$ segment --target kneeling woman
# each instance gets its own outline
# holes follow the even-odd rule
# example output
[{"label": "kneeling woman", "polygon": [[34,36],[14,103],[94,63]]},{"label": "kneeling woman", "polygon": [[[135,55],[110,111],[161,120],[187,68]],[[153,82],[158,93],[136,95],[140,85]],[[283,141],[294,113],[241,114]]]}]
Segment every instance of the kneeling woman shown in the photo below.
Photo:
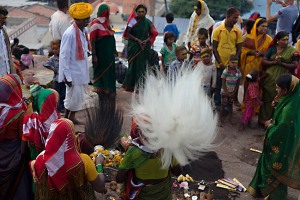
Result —
[{"label": "kneeling woman", "polygon": [[63,200],[71,199],[96,199],[95,197],[94,190],[100,193],[106,192],[105,185],[105,177],[102,171],[102,163],[104,160],[103,156],[96,157],[96,161],[97,171],[93,162],[89,156],[85,154],[80,154],[76,148],[74,130],[74,125],[70,120],[62,118],[55,121],[51,124],[49,135],[46,142],[45,149],[42,153],[40,153],[36,159],[30,163],[33,174],[36,184],[36,199],[65,199]]}]

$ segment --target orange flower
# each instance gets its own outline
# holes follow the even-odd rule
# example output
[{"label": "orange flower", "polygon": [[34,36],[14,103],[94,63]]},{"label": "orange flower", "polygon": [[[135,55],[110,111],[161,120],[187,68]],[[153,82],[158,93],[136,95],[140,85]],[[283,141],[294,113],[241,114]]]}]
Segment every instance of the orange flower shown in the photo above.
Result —
[{"label": "orange flower", "polygon": [[276,163],[273,163],[273,169],[278,170],[280,170],[282,168],[282,164],[278,162],[274,162]]},{"label": "orange flower", "polygon": [[276,146],[272,146],[272,149],[276,155],[277,154],[279,153],[279,148]]}]

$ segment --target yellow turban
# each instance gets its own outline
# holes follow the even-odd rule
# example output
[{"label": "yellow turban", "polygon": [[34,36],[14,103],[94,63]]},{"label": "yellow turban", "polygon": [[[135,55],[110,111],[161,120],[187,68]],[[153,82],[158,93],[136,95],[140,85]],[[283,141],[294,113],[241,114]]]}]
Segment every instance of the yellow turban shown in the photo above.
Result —
[{"label": "yellow turban", "polygon": [[79,2],[79,3],[72,4],[69,9],[69,13],[72,18],[77,19],[84,19],[89,18],[93,11],[93,6],[91,4],[83,2]]}]

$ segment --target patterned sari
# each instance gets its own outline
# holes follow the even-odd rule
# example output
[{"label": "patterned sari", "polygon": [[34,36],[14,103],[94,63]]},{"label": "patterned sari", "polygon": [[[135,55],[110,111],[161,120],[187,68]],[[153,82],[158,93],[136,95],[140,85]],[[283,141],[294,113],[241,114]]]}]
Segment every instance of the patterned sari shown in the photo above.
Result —
[{"label": "patterned sari", "polygon": [[[274,99],[276,95],[275,85],[276,87],[275,81],[278,77],[279,76],[285,73],[290,72],[288,70],[283,67],[279,65],[274,65],[272,66],[267,68],[266,71],[266,76],[262,81],[261,86],[262,84],[262,98],[263,104],[260,109],[259,114],[259,121],[265,121],[271,119],[273,114],[274,110],[271,104]],[[276,57],[277,56],[281,56],[284,63],[290,63],[293,61],[297,61],[298,59],[294,54],[296,51],[293,47],[289,46],[283,51],[279,53],[277,53],[276,46],[271,46],[267,51],[265,57],[269,60],[274,61]]]},{"label": "patterned sari", "polygon": [[116,89],[115,85],[116,83],[115,58],[116,48],[116,44],[114,36],[114,31],[110,27],[109,22],[110,24],[109,17],[109,8],[106,4],[102,4],[98,9],[97,18],[92,21],[91,28],[91,32],[90,37],[93,48],[93,53],[95,53],[97,57],[97,66],[94,66],[94,76],[93,81],[94,91],[98,93],[102,92],[107,94],[110,93],[115,93]]},{"label": "patterned sari", "polygon": [[50,128],[51,123],[55,120],[61,118],[60,114],[57,109],[57,95],[56,97],[57,92],[51,89],[43,89],[37,94],[33,104],[37,106],[36,108],[36,112],[33,113],[24,117],[23,132],[23,137],[29,142],[31,151],[31,159],[35,159],[38,154],[45,149],[45,142],[48,136]]},{"label": "patterned sari", "polygon": [[259,72],[261,71],[261,62],[263,58],[264,57],[257,57],[253,55],[248,55],[249,51],[254,51],[265,52],[272,40],[272,38],[267,34],[263,34],[257,35],[257,23],[262,19],[257,19],[254,24],[250,34],[247,35],[245,41],[244,39],[241,55],[241,69],[243,77],[243,81],[245,82],[245,77],[253,67],[255,69]]},{"label": "patterned sari", "polygon": [[143,82],[143,77],[149,65],[150,48],[154,41],[157,35],[157,31],[151,21],[145,17],[138,20],[131,30],[131,34],[140,40],[143,41],[151,37],[150,41],[145,45],[144,49],[141,49],[140,45],[135,41],[128,39],[128,62],[129,66],[126,75],[125,79],[123,83],[123,88],[128,91],[133,91],[135,87],[139,84]]},{"label": "patterned sari", "polygon": [[265,135],[263,151],[260,157],[255,174],[249,186],[248,190],[251,195],[255,197],[265,197],[269,194],[271,200],[276,199],[280,200],[285,199],[287,192],[287,186],[297,189],[300,189],[300,171],[299,167],[300,153],[300,89],[299,80],[293,75],[289,93],[282,97],[276,107],[273,117],[272,124],[267,129]]},{"label": "patterned sari", "polygon": [[91,199],[95,199],[94,193],[91,187],[88,183],[85,174],[85,167],[75,144],[74,125],[70,120],[63,118],[54,121],[51,125],[48,138],[45,145],[45,149],[36,159],[34,166],[37,175],[38,181],[36,184],[36,199],[59,199],[63,200],[84,199],[86,200]]}]

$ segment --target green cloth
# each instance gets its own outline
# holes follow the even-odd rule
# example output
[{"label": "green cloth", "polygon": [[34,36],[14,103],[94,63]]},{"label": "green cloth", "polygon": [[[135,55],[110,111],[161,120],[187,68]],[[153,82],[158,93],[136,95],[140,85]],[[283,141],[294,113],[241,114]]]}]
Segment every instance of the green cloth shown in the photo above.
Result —
[{"label": "green cloth", "polygon": [[[259,114],[259,120],[261,121],[265,121],[271,119],[273,114],[274,110],[272,106],[272,102],[276,94],[275,86],[276,86],[275,80],[281,75],[288,72],[289,71],[285,68],[279,65],[274,65],[272,66],[267,68],[266,71],[266,77],[262,82],[262,98],[263,104],[260,109]],[[293,47],[289,46],[283,51],[279,53],[276,52],[276,48],[277,47],[273,46],[268,49],[268,50],[265,57],[269,60],[274,61],[276,56],[281,56],[283,60],[283,62],[287,63],[291,63],[293,58],[293,56],[296,51]]]},{"label": "green cloth", "polygon": [[109,36],[106,36],[101,39],[99,39],[95,41],[95,45],[97,60],[97,65],[94,69],[94,81],[93,85],[96,89],[109,91],[110,93],[114,93],[116,90],[116,85],[115,87],[116,81],[115,60],[115,54],[116,50],[115,39],[113,35]]},{"label": "green cloth", "polygon": [[294,90],[281,98],[274,112],[272,125],[267,128],[265,135],[263,151],[258,162],[257,169],[248,189],[249,193],[255,197],[260,197],[270,195],[270,199],[285,199],[287,192],[287,186],[297,189],[300,189],[300,170],[299,166],[300,156],[300,87],[298,82]]},{"label": "green cloth", "polygon": [[160,183],[157,184],[144,187],[143,188],[140,192],[138,198],[139,196],[139,200],[172,200],[172,195],[171,191],[172,185],[171,177],[169,175],[165,180]]},{"label": "green cloth", "polygon": [[[128,59],[129,65],[124,82],[123,83],[123,87],[128,90],[133,91],[134,89],[138,84],[143,82],[144,75],[146,71],[149,61],[150,49],[151,47],[149,42],[148,41],[143,51],[140,46],[137,42],[130,39],[128,41]],[[152,27],[152,22],[148,19],[145,17],[139,20],[136,25],[133,26],[130,33],[135,37],[142,41],[146,40],[149,36],[149,33]]]}]

